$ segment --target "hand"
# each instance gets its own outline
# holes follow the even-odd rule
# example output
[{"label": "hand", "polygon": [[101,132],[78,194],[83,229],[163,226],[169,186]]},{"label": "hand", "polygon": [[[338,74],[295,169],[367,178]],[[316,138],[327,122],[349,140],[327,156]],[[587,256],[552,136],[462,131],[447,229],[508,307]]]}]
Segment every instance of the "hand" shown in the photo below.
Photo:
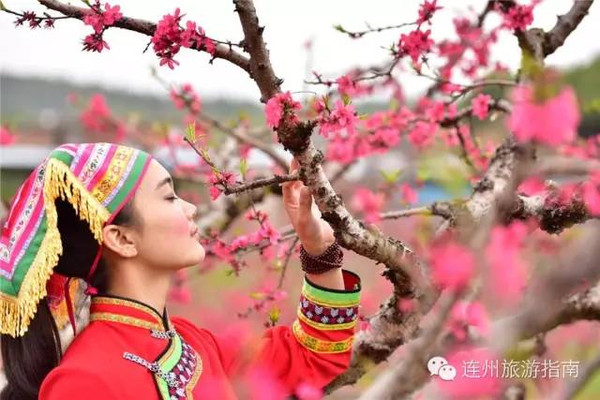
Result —
[{"label": "hand", "polygon": [[[304,248],[310,255],[317,256],[321,254],[335,242],[334,232],[330,225],[322,218],[309,190],[300,180],[296,180],[282,183],[282,187],[284,207],[297,234]],[[299,166],[295,158],[293,158],[290,168],[290,174],[296,172]]]}]

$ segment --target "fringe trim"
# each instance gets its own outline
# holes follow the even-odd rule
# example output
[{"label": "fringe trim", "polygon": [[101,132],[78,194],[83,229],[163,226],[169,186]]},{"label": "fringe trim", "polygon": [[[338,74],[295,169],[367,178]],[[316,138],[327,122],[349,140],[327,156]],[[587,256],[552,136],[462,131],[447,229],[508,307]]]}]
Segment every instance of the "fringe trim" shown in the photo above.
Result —
[{"label": "fringe trim", "polygon": [[110,216],[108,211],[83,185],[72,172],[69,167],[60,160],[49,158],[47,162],[43,190],[45,212],[47,221],[46,232],[39,250],[26,275],[16,302],[0,301],[0,314],[2,318],[2,324],[0,332],[15,337],[24,335],[27,331],[29,325],[36,312],[39,301],[46,296],[46,284],[63,251],[60,235],[57,225],[57,213],[55,201],[59,196],[70,203],[79,217],[88,222],[91,231],[98,242],[102,244],[102,228]]}]

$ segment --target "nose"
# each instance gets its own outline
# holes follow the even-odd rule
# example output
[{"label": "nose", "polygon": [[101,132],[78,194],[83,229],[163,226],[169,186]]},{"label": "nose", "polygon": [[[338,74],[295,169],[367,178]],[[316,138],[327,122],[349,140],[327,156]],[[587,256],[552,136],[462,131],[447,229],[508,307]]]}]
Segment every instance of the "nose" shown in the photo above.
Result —
[{"label": "nose", "polygon": [[193,204],[188,202],[189,201],[184,201],[186,209],[186,214],[190,220],[191,220],[195,221],[198,217],[198,207]]}]

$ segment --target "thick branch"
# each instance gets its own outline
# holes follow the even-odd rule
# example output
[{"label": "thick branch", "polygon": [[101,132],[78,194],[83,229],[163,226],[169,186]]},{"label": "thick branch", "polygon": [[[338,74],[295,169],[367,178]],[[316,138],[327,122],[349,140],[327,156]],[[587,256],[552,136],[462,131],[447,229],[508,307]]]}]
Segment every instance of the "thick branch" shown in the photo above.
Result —
[{"label": "thick branch", "polygon": [[551,54],[563,45],[568,36],[576,29],[579,24],[587,14],[594,0],[579,0],[573,1],[573,5],[569,11],[565,14],[557,17],[558,19],[556,24],[550,31],[545,34],[543,46],[544,56],[547,56]]},{"label": "thick branch", "polygon": [[250,67],[251,75],[257,84],[261,92],[261,102],[265,103],[276,94],[280,92],[281,79],[277,78],[271,65],[267,48],[263,38],[264,27],[260,26],[254,3],[250,0],[233,0],[242,26],[244,37],[243,47],[250,55]]}]

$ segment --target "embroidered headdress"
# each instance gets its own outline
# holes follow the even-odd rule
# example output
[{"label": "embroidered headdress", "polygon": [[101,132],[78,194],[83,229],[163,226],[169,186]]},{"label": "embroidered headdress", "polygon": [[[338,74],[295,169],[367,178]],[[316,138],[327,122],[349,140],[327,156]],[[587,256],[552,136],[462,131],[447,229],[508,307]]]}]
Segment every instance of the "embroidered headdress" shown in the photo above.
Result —
[{"label": "embroidered headdress", "polygon": [[[90,230],[98,243],[102,243],[102,228],[114,218],[135,192],[152,158],[148,153],[128,147],[107,143],[88,143],[84,144],[67,144],[57,147],[29,176],[18,190],[11,205],[0,239],[0,333],[15,337],[24,335],[36,311],[40,299],[45,297],[58,280],[53,272],[63,251],[63,246],[58,228],[56,201],[59,197],[72,205],[79,218],[88,222]],[[81,268],[89,268],[88,281],[91,277],[100,258],[101,251],[100,247],[91,267],[82,264]],[[64,308],[64,304],[52,306],[56,318],[55,309]],[[72,308],[69,302],[69,316],[73,324]],[[66,321],[57,321],[60,327]]]}]

